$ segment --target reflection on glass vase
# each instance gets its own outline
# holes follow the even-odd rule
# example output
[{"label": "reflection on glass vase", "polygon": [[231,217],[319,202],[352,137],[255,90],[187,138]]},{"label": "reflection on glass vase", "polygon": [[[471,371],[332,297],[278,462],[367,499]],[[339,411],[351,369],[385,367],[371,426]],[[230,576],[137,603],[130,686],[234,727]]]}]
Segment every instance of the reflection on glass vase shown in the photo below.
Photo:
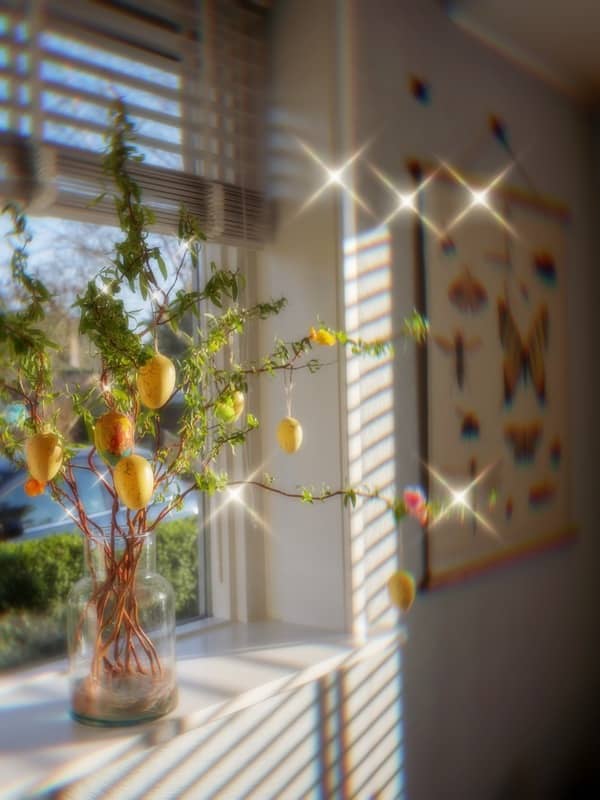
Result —
[{"label": "reflection on glass vase", "polygon": [[154,719],[171,711],[177,703],[175,664],[175,595],[170,583],[156,572],[156,552],[153,534],[126,534],[114,526],[97,535],[84,537],[86,575],[71,588],[68,604],[68,642],[70,663],[72,717],[81,722],[94,725],[129,725]]}]

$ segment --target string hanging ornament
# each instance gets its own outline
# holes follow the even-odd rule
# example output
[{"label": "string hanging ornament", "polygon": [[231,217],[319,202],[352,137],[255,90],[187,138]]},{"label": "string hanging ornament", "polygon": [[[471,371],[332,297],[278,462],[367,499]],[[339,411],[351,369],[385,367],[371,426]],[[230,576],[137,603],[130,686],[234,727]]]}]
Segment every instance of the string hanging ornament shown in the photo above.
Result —
[{"label": "string hanging ornament", "polygon": [[301,446],[303,439],[303,431],[300,423],[292,414],[292,405],[294,384],[293,375],[293,368],[283,370],[283,383],[287,417],[286,415],[278,424],[276,433],[278,444],[285,453],[292,454],[298,451]]}]

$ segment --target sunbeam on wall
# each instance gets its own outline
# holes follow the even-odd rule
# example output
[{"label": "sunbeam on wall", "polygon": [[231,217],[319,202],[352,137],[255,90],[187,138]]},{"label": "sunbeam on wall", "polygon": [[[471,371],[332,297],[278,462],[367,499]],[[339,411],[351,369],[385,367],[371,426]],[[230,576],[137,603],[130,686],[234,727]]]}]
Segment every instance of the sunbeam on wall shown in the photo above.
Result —
[{"label": "sunbeam on wall", "polygon": [[[346,376],[347,383],[349,483],[354,486],[365,484],[379,489],[382,495],[394,495],[395,484],[393,363],[391,355],[377,358],[354,356],[348,358]],[[351,540],[352,614],[355,633],[364,634],[375,626],[385,627],[397,624],[396,612],[390,607],[385,582],[398,564],[398,540],[394,518],[382,503],[359,503],[351,512],[350,530]],[[345,328],[351,338],[369,340],[390,339],[392,335],[392,294],[390,233],[386,227],[379,227],[345,240],[344,258]]]}]

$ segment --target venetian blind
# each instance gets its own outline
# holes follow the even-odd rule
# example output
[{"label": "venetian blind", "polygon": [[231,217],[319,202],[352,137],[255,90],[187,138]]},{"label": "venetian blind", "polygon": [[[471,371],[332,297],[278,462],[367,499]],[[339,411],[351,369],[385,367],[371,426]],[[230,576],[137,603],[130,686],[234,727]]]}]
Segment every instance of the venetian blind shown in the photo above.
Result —
[{"label": "venetian blind", "polygon": [[258,6],[233,0],[0,0],[0,194],[29,202],[31,212],[78,218],[108,217],[112,212],[109,201],[90,207],[90,203],[102,190],[101,156],[111,103],[118,97],[124,100],[137,132],[137,145],[145,160],[131,168],[142,187],[145,201],[154,208],[159,229],[173,229],[181,202],[198,215],[209,237],[227,243],[259,244],[263,236],[261,143],[264,87],[265,16]]}]

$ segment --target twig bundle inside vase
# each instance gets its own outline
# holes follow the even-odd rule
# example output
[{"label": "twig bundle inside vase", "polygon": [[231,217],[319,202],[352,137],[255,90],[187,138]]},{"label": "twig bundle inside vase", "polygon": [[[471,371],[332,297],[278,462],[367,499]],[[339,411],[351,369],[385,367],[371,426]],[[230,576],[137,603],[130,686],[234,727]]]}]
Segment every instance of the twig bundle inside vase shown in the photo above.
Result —
[{"label": "twig bundle inside vase", "polygon": [[71,659],[73,716],[80,721],[92,724],[131,724],[161,716],[174,708],[177,698],[175,671],[175,597],[171,585],[156,572],[154,534],[138,530],[130,523],[129,528],[113,525],[98,536],[85,537],[87,575],[72,588],[69,599],[69,648]]}]

